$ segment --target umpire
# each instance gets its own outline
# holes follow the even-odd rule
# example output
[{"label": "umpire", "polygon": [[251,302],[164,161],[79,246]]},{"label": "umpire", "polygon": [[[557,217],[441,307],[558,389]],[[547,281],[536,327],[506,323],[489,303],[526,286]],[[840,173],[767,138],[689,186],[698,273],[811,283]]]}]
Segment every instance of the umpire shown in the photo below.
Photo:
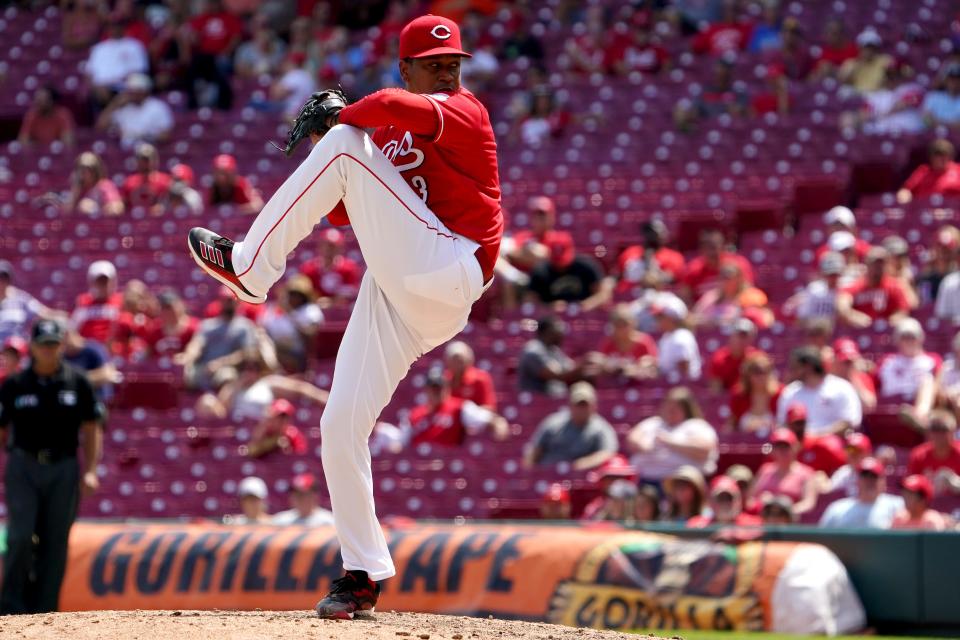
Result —
[{"label": "umpire", "polygon": [[[0,389],[0,438],[4,438],[8,454],[4,478],[7,504],[7,549],[3,569],[0,614],[38,613],[57,610],[60,590],[66,567],[69,532],[76,515],[79,483],[85,494],[93,493],[99,485],[95,470],[101,453],[103,408],[96,398],[90,382],[82,372],[63,361],[63,329],[54,320],[39,320],[32,329],[31,366],[7,378]],[[84,475],[80,479],[77,456],[79,432],[83,430]],[[31,584],[31,575],[35,576],[36,585]]]}]

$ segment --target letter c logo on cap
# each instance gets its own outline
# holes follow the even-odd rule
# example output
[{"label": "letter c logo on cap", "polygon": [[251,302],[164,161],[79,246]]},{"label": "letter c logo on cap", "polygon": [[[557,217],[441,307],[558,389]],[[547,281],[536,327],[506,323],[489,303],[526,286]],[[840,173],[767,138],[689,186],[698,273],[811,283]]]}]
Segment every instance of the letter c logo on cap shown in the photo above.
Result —
[{"label": "letter c logo on cap", "polygon": [[452,32],[448,26],[442,24],[438,24],[430,32],[436,39],[445,40],[452,36]]}]

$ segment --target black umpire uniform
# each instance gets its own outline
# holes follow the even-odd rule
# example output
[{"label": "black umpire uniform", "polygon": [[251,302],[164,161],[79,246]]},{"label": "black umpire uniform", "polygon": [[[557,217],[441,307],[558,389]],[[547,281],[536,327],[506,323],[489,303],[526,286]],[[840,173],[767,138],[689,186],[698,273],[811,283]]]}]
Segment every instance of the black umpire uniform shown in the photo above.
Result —
[{"label": "black umpire uniform", "polygon": [[7,546],[0,593],[0,614],[38,613],[57,610],[61,585],[66,567],[69,532],[76,515],[81,481],[77,456],[80,430],[84,431],[85,474],[82,480],[85,491],[97,488],[95,469],[102,444],[102,419],[104,411],[84,373],[62,361],[63,330],[53,320],[40,320],[33,328],[30,367],[7,378],[0,389],[0,430],[6,437],[7,456],[5,474],[7,517]]}]

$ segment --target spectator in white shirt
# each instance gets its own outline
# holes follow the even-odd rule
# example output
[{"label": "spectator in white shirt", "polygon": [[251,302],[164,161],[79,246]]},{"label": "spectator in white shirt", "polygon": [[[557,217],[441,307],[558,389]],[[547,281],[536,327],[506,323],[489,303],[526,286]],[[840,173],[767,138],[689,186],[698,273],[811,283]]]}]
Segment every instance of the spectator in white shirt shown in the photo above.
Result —
[{"label": "spectator in white shirt", "polygon": [[310,527],[328,526],[334,524],[332,512],[319,506],[317,479],[312,473],[302,473],[294,478],[291,485],[290,500],[291,509],[277,513],[271,519],[271,523],[277,525],[302,525]]},{"label": "spectator in white shirt", "polygon": [[111,18],[108,34],[108,38],[94,45],[90,50],[90,54],[85,64],[85,70],[91,85],[92,95],[96,103],[100,105],[106,104],[114,94],[123,88],[123,83],[129,75],[136,73],[147,73],[149,69],[149,59],[147,50],[141,41],[125,35],[126,19],[118,16]]},{"label": "spectator in white shirt", "polygon": [[896,514],[905,508],[903,499],[899,496],[890,495],[884,492],[886,485],[886,470],[883,464],[875,458],[869,457],[862,460],[857,468],[856,496],[843,498],[829,505],[821,519],[819,526],[829,528],[866,528],[889,529]]},{"label": "spectator in white shirt", "polygon": [[53,313],[33,296],[13,285],[14,270],[12,264],[5,260],[0,260],[0,343],[13,336],[27,337],[30,326],[37,317],[53,317]]},{"label": "spectator in white shirt", "polygon": [[97,128],[103,130],[113,130],[117,132],[124,147],[130,148],[141,142],[157,142],[165,140],[169,136],[174,124],[173,111],[164,101],[150,95],[152,84],[148,76],[141,74],[133,74],[127,78],[124,92],[114,98],[97,119]]},{"label": "spectator in white shirt", "polygon": [[955,324],[960,324],[960,270],[947,274],[940,284],[937,295],[934,310],[936,317],[951,321]]},{"label": "spectator in white shirt", "polygon": [[303,105],[317,89],[313,74],[305,67],[306,57],[301,51],[289,55],[283,66],[283,73],[270,89],[271,99],[280,104],[283,115],[287,118],[295,118]]},{"label": "spectator in white shirt", "polygon": [[840,280],[845,268],[845,259],[841,254],[829,251],[822,255],[819,261],[819,267],[820,277],[813,280],[800,291],[787,300],[784,306],[784,312],[789,315],[793,315],[799,323],[804,324],[809,321],[817,319],[826,319],[834,322],[837,313],[836,302],[837,295],[840,289]]},{"label": "spectator in white shirt", "polygon": [[905,318],[895,325],[893,337],[898,352],[884,356],[877,369],[876,374],[880,399],[887,402],[900,401],[907,404],[901,409],[904,413],[911,416],[918,424],[924,424],[927,416],[933,407],[935,391],[935,379],[942,363],[941,356],[923,351],[924,332],[919,322],[912,318]]},{"label": "spectator in white shirt", "polygon": [[715,429],[703,419],[701,410],[692,391],[686,387],[676,387],[668,393],[662,403],[659,415],[643,420],[634,427],[627,436],[627,448],[632,454],[631,463],[646,481],[661,482],[684,465],[694,466],[706,476],[715,472],[718,453],[718,439]]},{"label": "spectator in white shirt", "polygon": [[826,372],[821,354],[815,347],[801,347],[791,352],[790,363],[790,370],[793,381],[785,387],[778,401],[777,408],[778,421],[782,424],[786,423],[787,407],[794,403],[800,403],[807,408],[807,430],[810,435],[817,436],[842,433],[847,430],[859,427],[862,419],[862,406],[856,391],[848,381]]},{"label": "spectator in white shirt", "polygon": [[952,342],[952,353],[947,359],[937,375],[936,382],[937,403],[950,409],[955,415],[960,416],[960,333],[957,333]]},{"label": "spectator in white shirt", "polygon": [[657,320],[658,328],[662,334],[658,343],[658,365],[660,374],[672,380],[677,379],[697,380],[701,377],[702,363],[698,345],[695,336],[686,326],[688,311],[686,306],[680,299],[673,296],[665,297],[657,300],[651,310]]},{"label": "spectator in white shirt", "polygon": [[242,513],[235,515],[228,515],[224,517],[224,523],[238,525],[263,524],[269,524],[271,520],[267,507],[268,489],[264,480],[254,475],[243,479],[239,484],[237,492]]}]

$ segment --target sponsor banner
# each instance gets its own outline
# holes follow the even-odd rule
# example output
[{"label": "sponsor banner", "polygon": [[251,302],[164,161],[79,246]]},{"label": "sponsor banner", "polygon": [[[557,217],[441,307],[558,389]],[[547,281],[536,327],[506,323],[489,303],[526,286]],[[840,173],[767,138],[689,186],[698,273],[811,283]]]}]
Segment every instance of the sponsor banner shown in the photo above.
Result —
[{"label": "sponsor banner", "polygon": [[[737,546],[617,529],[507,525],[420,525],[386,531],[398,575],[386,582],[379,608],[439,613],[486,614],[601,628],[682,628],[755,630],[771,628],[771,594],[780,572],[798,544],[751,542]],[[68,569],[61,597],[62,610],[143,609],[309,609],[342,572],[338,543],[332,528],[229,527],[217,525],[128,525],[77,523],[71,534]]]}]

